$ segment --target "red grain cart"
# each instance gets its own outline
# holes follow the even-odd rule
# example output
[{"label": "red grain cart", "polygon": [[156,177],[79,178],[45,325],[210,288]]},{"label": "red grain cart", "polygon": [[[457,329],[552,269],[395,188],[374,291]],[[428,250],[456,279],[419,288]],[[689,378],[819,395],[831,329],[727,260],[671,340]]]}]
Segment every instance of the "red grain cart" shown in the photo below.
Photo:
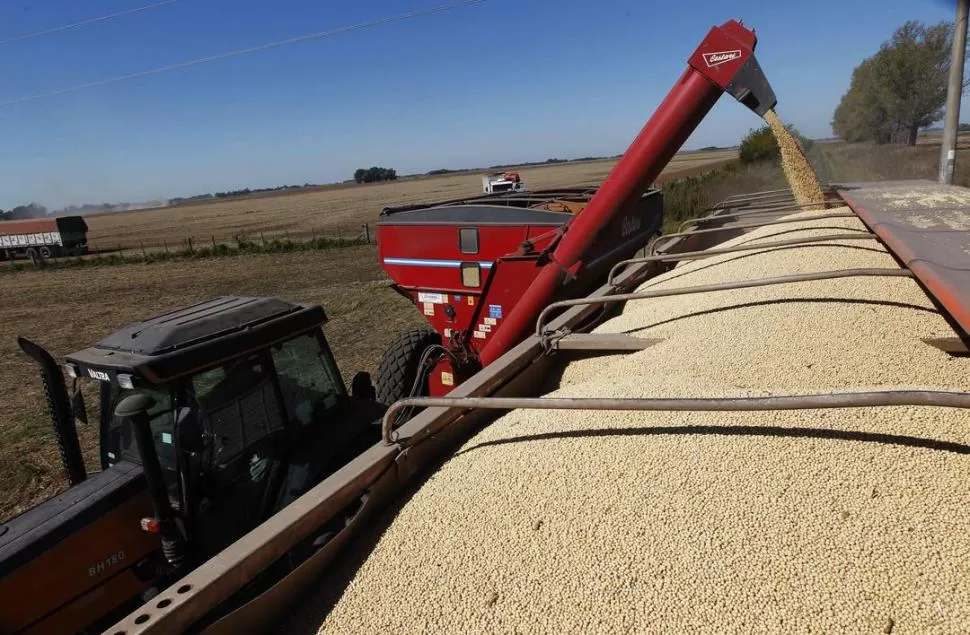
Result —
[{"label": "red grain cart", "polygon": [[[403,333],[391,345],[381,361],[377,383],[378,399],[386,405],[411,394],[443,395],[480,369],[479,354],[549,260],[549,254],[564,234],[569,222],[582,215],[597,188],[574,188],[501,195],[480,196],[439,203],[384,209],[376,227],[380,263],[393,281],[392,287],[414,303],[432,326]],[[560,289],[560,298],[577,297],[602,284],[612,264],[631,256],[659,231],[662,224],[661,192],[652,189],[601,228],[582,270]]]},{"label": "red grain cart", "polygon": [[17,220],[0,222],[0,256],[6,259],[12,259],[16,257],[28,257],[33,261],[63,255],[79,255],[87,250],[87,225],[82,216],[63,216],[65,217]]}]

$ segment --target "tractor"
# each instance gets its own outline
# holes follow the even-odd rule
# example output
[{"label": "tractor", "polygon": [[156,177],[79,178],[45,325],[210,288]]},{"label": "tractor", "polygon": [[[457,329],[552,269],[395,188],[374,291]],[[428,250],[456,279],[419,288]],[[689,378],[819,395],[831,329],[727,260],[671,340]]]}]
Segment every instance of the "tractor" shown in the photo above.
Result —
[{"label": "tractor", "polygon": [[[20,348],[39,364],[56,436],[70,489],[0,526],[0,593],[8,599],[0,608],[0,633],[99,632],[235,541],[376,442],[384,407],[377,403],[369,375],[358,372],[347,392],[321,327],[328,320],[322,307],[294,304],[277,298],[221,297],[130,325],[67,358],[63,367],[75,386],[69,399],[64,378],[50,353],[21,337]],[[99,383],[99,472],[87,477],[74,420],[88,421],[79,381]],[[275,567],[252,580],[234,602],[242,602],[292,569],[344,526],[338,518],[280,558]]]}]

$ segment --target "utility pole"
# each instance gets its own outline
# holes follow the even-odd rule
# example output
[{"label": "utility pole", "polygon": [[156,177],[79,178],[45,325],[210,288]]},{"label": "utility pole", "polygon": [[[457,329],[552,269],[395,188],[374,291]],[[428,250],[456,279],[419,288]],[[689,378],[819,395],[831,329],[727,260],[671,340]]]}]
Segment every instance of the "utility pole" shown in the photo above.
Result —
[{"label": "utility pole", "polygon": [[941,148],[939,179],[940,183],[952,184],[955,160],[957,135],[959,123],[960,106],[963,87],[963,77],[968,21],[968,7],[970,7],[970,0],[957,0],[957,8],[947,95],[943,140]]}]

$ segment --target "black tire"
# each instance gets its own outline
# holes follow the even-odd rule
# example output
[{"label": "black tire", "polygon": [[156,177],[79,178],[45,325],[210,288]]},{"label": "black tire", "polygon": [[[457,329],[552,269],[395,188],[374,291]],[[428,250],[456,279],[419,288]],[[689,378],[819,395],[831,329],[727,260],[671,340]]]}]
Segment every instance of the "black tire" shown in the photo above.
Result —
[{"label": "black tire", "polygon": [[36,248],[30,247],[25,252],[26,257],[30,260],[33,265],[37,266],[41,262],[41,258]]},{"label": "black tire", "polygon": [[46,245],[39,248],[39,253],[42,258],[47,259],[51,258],[54,254],[52,248]]},{"label": "black tire", "polygon": [[[402,398],[409,396],[416,376],[418,364],[422,354],[427,347],[441,344],[440,334],[428,328],[419,328],[400,334],[392,342],[383,355],[379,366],[376,387],[377,401],[388,406]],[[426,385],[421,388],[419,395],[426,394],[427,389]]]}]

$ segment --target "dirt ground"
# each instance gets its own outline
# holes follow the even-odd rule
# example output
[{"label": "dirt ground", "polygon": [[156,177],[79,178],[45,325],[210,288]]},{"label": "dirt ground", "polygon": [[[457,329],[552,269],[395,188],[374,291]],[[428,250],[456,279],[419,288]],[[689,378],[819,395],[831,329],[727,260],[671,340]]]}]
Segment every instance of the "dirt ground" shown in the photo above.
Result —
[{"label": "dirt ground", "polygon": [[[238,234],[254,239],[286,236],[303,239],[319,236],[354,237],[361,233],[363,223],[374,223],[384,207],[463,197],[481,192],[481,172],[470,172],[436,177],[408,179],[392,182],[322,189],[308,192],[289,192],[219,201],[190,203],[173,207],[87,217],[90,245],[95,249],[155,247],[180,247],[188,237],[197,245],[207,243],[215,238],[216,242],[232,242]],[[613,159],[522,168],[518,171],[529,189],[599,184],[614,164]],[[677,155],[657,182],[731,160],[737,156],[736,150],[718,150]]]},{"label": "dirt ground", "polygon": [[[380,356],[394,334],[424,322],[419,313],[404,298],[387,288],[373,245],[332,250],[155,264],[23,272],[3,275],[4,302],[0,303],[0,323],[6,325],[0,343],[0,425],[4,440],[0,447],[0,522],[58,492],[64,485],[37,369],[17,348],[15,336],[20,334],[48,348],[57,360],[131,322],[221,294],[276,295],[295,301],[323,304],[331,322],[324,328],[346,382],[360,369],[375,373]],[[96,389],[84,390],[91,424],[79,426],[89,470],[97,471]]]}]

